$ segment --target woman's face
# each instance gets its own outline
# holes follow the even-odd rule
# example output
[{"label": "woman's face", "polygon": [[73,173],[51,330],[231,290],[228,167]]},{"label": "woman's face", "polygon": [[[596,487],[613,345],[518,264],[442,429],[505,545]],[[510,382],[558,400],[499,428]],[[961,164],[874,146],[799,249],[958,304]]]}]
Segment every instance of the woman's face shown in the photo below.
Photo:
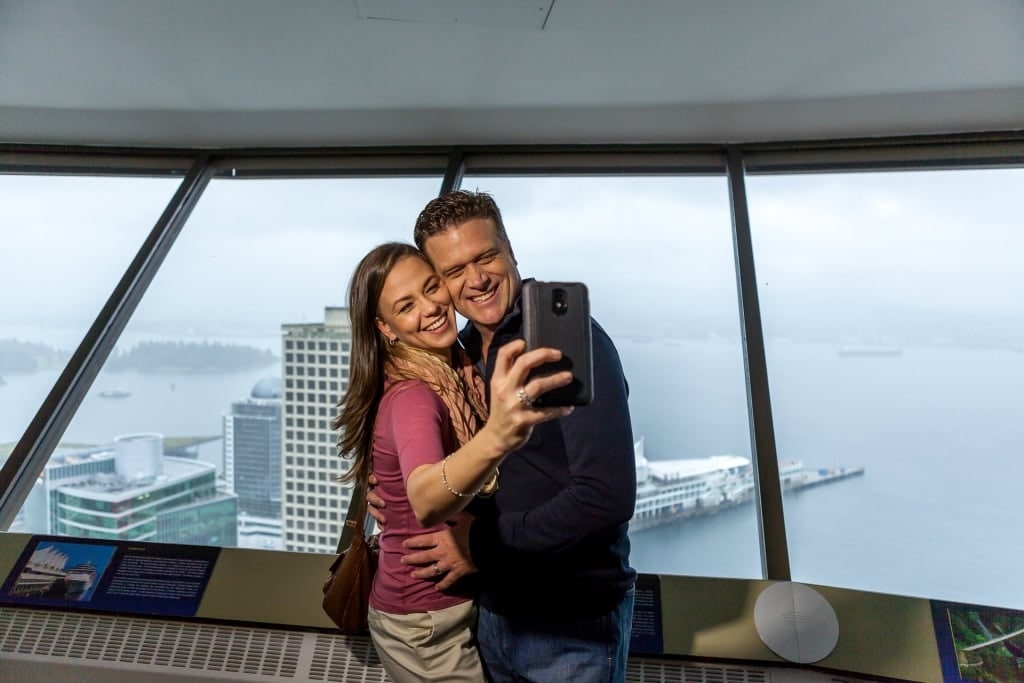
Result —
[{"label": "woman's face", "polygon": [[409,346],[431,351],[448,350],[457,338],[454,310],[449,292],[429,264],[423,259],[410,255],[398,261],[387,276],[378,303],[377,326],[388,339],[396,338]]}]

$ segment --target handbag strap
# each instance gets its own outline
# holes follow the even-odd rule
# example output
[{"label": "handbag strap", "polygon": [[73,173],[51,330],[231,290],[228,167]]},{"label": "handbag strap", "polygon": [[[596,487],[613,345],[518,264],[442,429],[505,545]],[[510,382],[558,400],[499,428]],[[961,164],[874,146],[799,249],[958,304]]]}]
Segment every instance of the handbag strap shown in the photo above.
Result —
[{"label": "handbag strap", "polygon": [[339,541],[337,553],[341,552],[349,546],[357,529],[365,536],[365,527],[367,508],[367,485],[361,480],[357,480],[352,491],[350,503]]},{"label": "handbag strap", "polygon": [[[356,529],[361,529],[364,539],[368,534],[366,521],[367,511],[367,495],[369,488],[369,479],[372,472],[373,456],[373,445],[371,441],[371,445],[361,465],[361,470],[355,478],[349,506],[340,536],[337,553],[344,551],[351,543]],[[370,518],[371,524],[376,522]]]}]

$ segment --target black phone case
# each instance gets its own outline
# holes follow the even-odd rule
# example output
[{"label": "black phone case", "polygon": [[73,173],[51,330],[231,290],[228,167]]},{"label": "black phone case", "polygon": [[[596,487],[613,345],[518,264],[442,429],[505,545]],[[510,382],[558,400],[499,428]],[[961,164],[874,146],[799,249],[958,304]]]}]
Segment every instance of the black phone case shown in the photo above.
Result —
[{"label": "black phone case", "polygon": [[[527,281],[523,287],[524,336],[528,350],[541,347],[559,348],[563,354],[561,361],[544,365],[532,371],[530,377],[549,374],[567,369],[573,372],[574,378],[571,384],[536,397],[534,404],[541,406],[585,405],[591,402],[593,395],[592,339],[588,291],[585,284],[578,282],[557,282]],[[556,291],[564,292],[565,312],[558,313],[553,302]]]}]

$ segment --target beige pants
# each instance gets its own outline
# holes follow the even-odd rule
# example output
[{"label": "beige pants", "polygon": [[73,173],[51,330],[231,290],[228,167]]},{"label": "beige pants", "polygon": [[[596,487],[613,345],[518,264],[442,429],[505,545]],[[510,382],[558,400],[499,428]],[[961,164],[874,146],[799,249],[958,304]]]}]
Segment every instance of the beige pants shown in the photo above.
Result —
[{"label": "beige pants", "polygon": [[476,608],[471,600],[461,604],[441,610],[398,615],[381,612],[370,607],[368,619],[372,640],[384,668],[394,683],[419,683],[430,681],[449,683],[481,683],[485,680],[475,641]]}]

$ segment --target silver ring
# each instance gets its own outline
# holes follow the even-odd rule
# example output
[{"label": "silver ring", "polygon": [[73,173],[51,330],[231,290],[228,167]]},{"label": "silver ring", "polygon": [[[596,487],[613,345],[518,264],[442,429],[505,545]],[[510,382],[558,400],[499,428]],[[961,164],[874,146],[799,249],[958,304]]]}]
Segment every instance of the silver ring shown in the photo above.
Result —
[{"label": "silver ring", "polygon": [[442,570],[439,567],[438,563],[433,564],[433,571],[435,576],[439,576],[442,574]]},{"label": "silver ring", "polygon": [[517,396],[522,405],[526,407],[532,407],[533,403],[533,399],[529,396],[524,387],[522,387],[517,390]]}]

